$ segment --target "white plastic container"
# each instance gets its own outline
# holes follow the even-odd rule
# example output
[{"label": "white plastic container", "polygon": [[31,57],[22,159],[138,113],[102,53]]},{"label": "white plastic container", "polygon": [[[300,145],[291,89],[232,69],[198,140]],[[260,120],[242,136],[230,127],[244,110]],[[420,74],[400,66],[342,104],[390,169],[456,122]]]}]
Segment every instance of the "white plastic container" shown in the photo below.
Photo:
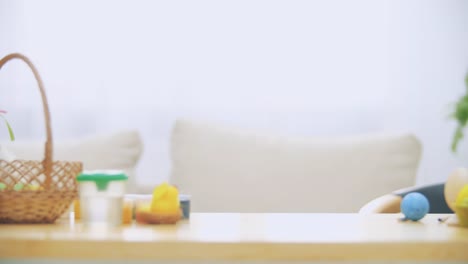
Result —
[{"label": "white plastic container", "polygon": [[105,171],[87,171],[80,174],[77,178],[79,185],[80,207],[82,220],[85,225],[99,227],[114,227],[122,224],[122,211],[126,185],[128,178],[122,171],[116,171],[109,170]]}]

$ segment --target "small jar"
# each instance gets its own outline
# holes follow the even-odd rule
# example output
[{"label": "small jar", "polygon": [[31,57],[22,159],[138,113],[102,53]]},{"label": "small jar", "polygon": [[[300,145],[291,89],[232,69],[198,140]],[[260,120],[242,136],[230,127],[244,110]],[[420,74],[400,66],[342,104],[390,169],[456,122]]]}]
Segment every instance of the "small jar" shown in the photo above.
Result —
[{"label": "small jar", "polygon": [[79,184],[79,192],[81,217],[84,225],[95,226],[107,226],[111,227],[121,225],[122,223],[122,211],[124,199],[126,183],[129,178],[121,171],[106,170],[102,171],[86,171],[77,176],[77,180]]},{"label": "small jar", "polygon": [[191,206],[190,204],[191,196],[186,194],[179,194],[179,198],[180,206],[182,210],[182,213],[183,219],[189,219],[190,217]]}]

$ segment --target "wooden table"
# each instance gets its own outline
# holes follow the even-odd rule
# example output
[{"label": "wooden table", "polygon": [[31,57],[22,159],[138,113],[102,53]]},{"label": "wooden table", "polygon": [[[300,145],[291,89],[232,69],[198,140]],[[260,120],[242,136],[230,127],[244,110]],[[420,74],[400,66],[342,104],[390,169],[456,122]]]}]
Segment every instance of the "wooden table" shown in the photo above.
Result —
[{"label": "wooden table", "polygon": [[0,259],[13,258],[81,259],[112,260],[123,259],[146,260],[298,260],[304,261],[317,260],[399,260],[468,261],[468,228],[452,227],[437,220],[445,215],[428,215],[419,222],[398,222],[400,215],[390,214],[361,215],[355,214],[217,214],[192,214],[190,221],[184,220],[173,226],[148,226],[133,224],[109,230],[87,228],[71,220],[62,220],[52,225],[0,225]]}]

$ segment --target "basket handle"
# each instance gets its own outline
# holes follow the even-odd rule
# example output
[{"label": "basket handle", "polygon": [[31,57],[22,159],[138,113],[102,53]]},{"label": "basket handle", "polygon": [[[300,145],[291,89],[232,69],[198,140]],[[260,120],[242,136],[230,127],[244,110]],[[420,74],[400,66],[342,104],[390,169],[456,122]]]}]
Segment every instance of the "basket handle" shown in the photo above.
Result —
[{"label": "basket handle", "polygon": [[25,56],[19,53],[13,53],[7,55],[0,60],[0,69],[9,61],[13,59],[19,59],[25,62],[29,67],[32,71],[37,82],[40,92],[42,100],[45,119],[46,131],[46,138],[44,159],[42,162],[44,170],[45,179],[44,188],[47,189],[49,188],[51,180],[52,167],[53,145],[51,126],[50,114],[49,107],[43,84],[42,80],[36,68],[30,60]]}]

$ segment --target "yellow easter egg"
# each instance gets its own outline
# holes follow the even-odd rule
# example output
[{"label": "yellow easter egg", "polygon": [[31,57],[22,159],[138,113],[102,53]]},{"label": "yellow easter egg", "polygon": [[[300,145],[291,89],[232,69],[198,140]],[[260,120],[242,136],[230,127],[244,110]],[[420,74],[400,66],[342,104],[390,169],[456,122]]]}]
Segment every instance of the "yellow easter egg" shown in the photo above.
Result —
[{"label": "yellow easter egg", "polygon": [[43,187],[39,185],[35,184],[29,184],[31,185],[27,185],[23,188],[26,190],[36,191],[43,190]]},{"label": "yellow easter egg", "polygon": [[444,189],[444,195],[447,205],[453,210],[451,211],[455,211],[455,206],[457,198],[460,192],[465,185],[468,184],[468,169],[464,168],[458,168],[450,174],[445,184]]},{"label": "yellow easter egg", "polygon": [[456,200],[456,206],[468,206],[468,204],[464,204],[466,203],[466,199],[468,199],[468,184],[466,184],[459,193]]}]

